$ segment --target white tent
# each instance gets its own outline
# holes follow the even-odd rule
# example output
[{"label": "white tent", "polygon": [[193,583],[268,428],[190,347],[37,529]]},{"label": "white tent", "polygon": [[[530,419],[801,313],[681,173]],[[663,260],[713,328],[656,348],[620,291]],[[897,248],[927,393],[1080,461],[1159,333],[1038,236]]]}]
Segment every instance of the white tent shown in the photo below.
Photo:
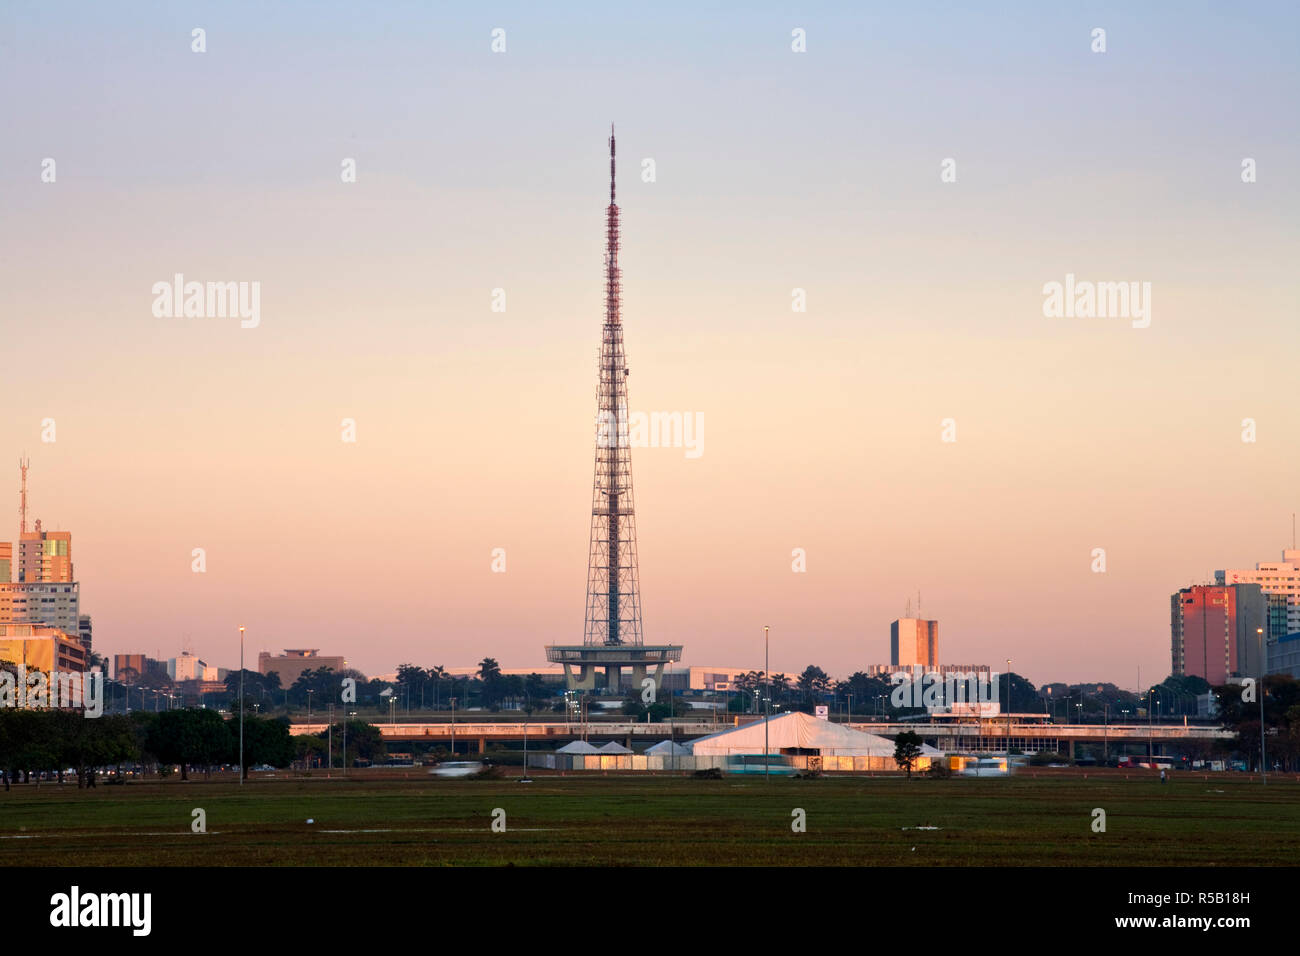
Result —
[{"label": "white tent", "polygon": [[555,753],[570,754],[598,754],[602,751],[586,741],[577,740],[557,749]]},{"label": "white tent", "polygon": [[624,755],[633,753],[633,751],[614,741],[611,741],[599,748],[599,753],[610,755]]},{"label": "white tent", "polygon": [[[770,752],[777,753],[789,749],[814,752],[829,756],[859,756],[892,757],[895,751],[895,742],[883,737],[858,731],[799,712],[791,712],[768,719],[766,731]],[[693,755],[760,754],[764,752],[765,723],[761,720],[692,741]],[[940,755],[938,750],[923,744],[922,753],[927,756]]]},{"label": "white tent", "polygon": [[689,756],[693,752],[690,744],[667,740],[664,740],[648,748],[644,753],[647,756]]}]

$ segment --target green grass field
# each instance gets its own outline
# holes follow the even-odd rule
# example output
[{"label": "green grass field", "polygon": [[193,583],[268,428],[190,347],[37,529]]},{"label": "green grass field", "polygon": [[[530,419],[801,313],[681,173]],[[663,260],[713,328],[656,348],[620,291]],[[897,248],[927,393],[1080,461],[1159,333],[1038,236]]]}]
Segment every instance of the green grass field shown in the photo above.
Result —
[{"label": "green grass field", "polygon": [[[1168,786],[1142,774],[1064,772],[1008,779],[855,777],[802,780],[733,777],[715,781],[663,776],[536,776],[535,781],[434,779],[417,770],[408,776],[255,780],[241,788],[232,780],[139,782],[78,792],[74,784],[25,786],[0,794],[0,865],[206,865],[835,865],[938,866],[990,865],[1157,866],[1292,865],[1300,860],[1300,784],[1293,777],[1272,779],[1267,787],[1241,774],[1178,775]],[[206,834],[191,833],[192,809],[206,811]],[[1092,832],[1092,810],[1106,810],[1107,833]],[[793,809],[806,810],[807,831],[791,832]],[[506,832],[490,830],[495,807],[506,812]]]}]

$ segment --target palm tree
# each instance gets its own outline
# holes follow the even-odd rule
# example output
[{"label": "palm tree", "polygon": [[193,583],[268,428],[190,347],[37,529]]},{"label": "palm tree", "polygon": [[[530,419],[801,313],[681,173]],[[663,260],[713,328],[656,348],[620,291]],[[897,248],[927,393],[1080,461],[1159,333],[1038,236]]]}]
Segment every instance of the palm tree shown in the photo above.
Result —
[{"label": "palm tree", "polygon": [[441,683],[449,677],[444,666],[438,665],[429,669],[428,673],[435,684],[435,709],[438,709],[439,703]]}]

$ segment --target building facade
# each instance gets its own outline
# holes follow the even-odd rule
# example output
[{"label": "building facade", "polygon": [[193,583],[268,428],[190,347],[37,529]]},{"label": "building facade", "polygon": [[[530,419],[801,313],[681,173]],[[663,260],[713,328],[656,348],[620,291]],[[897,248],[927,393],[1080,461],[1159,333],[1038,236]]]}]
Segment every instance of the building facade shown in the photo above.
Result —
[{"label": "building facade", "polygon": [[57,628],[40,625],[4,623],[0,625],[0,660],[25,667],[28,672],[38,670],[48,674],[52,670],[67,673],[83,673],[87,668],[88,654],[78,639]]},{"label": "building facade", "polygon": [[319,649],[285,649],[283,654],[274,656],[264,651],[260,652],[258,658],[258,671],[266,676],[273,672],[280,674],[280,687],[285,688],[291,687],[304,671],[328,668],[338,673],[348,667],[346,659],[336,656],[319,656]]},{"label": "building facade", "polygon": [[890,626],[891,665],[906,666],[934,667],[938,665],[938,620],[903,618],[892,622]]},{"label": "building facade", "polygon": [[43,624],[59,628],[71,635],[79,635],[81,622],[78,582],[0,582],[0,623],[31,624]]},{"label": "building facade", "polygon": [[20,535],[18,582],[71,582],[75,580],[72,561],[70,532],[49,532],[41,530],[39,521],[34,532],[25,532]]},{"label": "building facade", "polygon": [[172,680],[178,682],[199,680],[203,679],[206,663],[187,651],[176,658],[170,659],[167,666],[168,673]]},{"label": "building facade", "polygon": [[1300,632],[1300,550],[1285,549],[1282,562],[1257,563],[1255,570],[1233,569],[1215,571],[1215,583],[1221,586],[1248,583],[1258,584],[1265,594],[1281,596],[1285,601],[1287,609],[1287,618],[1285,630],[1276,632],[1277,637]]},{"label": "building facade", "polygon": [[114,679],[120,682],[128,684],[134,684],[142,678],[149,677],[167,676],[167,668],[165,663],[154,659],[142,654],[116,654],[113,659],[113,669]]},{"label": "building facade", "polygon": [[1229,677],[1258,676],[1262,673],[1261,653],[1267,642],[1268,617],[1266,599],[1258,583],[1225,585],[1194,585],[1171,595],[1171,662],[1173,676],[1200,676],[1212,685],[1223,685]]},{"label": "building facade", "polygon": [[1275,674],[1285,674],[1300,680],[1300,631],[1283,636],[1269,648],[1269,672]]}]

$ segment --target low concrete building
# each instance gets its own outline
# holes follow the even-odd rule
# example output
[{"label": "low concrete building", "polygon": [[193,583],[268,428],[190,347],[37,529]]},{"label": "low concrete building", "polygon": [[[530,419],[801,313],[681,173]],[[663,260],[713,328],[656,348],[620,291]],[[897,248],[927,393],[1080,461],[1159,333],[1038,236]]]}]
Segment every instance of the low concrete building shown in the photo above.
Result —
[{"label": "low concrete building", "polygon": [[258,671],[263,674],[278,673],[280,678],[280,686],[286,688],[291,687],[306,670],[319,670],[329,668],[337,673],[349,667],[345,658],[337,656],[320,656],[318,649],[285,649],[283,654],[274,656],[264,651],[260,652],[258,658]]}]

